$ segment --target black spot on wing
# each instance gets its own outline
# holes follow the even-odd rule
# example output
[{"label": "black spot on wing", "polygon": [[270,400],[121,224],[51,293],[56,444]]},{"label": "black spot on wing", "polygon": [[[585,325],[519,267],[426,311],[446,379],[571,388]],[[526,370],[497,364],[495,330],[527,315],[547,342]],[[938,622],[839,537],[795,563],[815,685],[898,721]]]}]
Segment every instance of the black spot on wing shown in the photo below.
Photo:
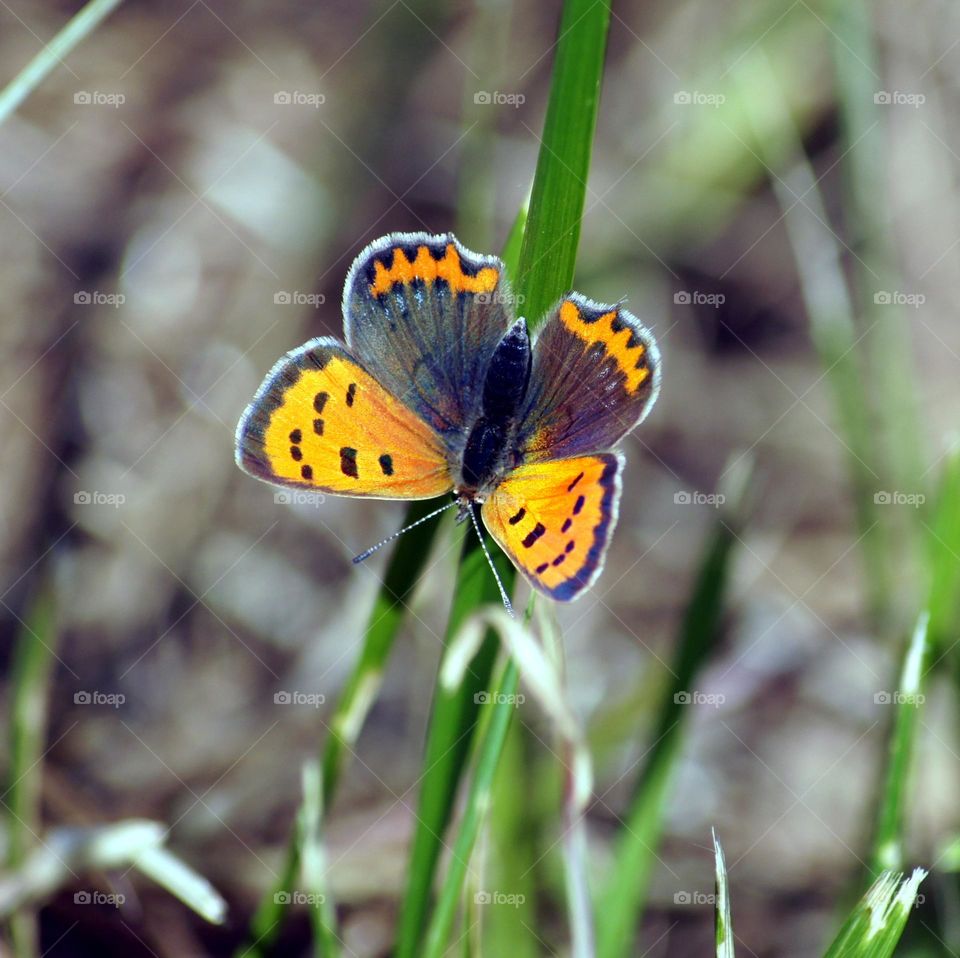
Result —
[{"label": "black spot on wing", "polygon": [[538,522],[534,528],[522,541],[522,545],[526,548],[531,548],[546,531],[545,527],[542,523]]},{"label": "black spot on wing", "polygon": [[577,308],[583,322],[590,324],[598,321],[603,316],[610,310],[599,309],[586,306],[578,303],[573,303]]},{"label": "black spot on wing", "polygon": [[381,454],[378,460],[382,473],[386,476],[392,476],[394,472],[392,457],[388,454]]},{"label": "black spot on wing", "polygon": [[628,349],[634,349],[641,345],[640,341],[636,336],[633,328],[623,321],[619,310],[611,323],[611,328],[615,335],[625,329],[630,329],[630,337],[626,344]]},{"label": "black spot on wing", "polygon": [[356,458],[357,456],[357,450],[350,447],[342,447],[340,450],[340,464],[341,472],[345,475],[352,478],[358,478],[358,470]]}]

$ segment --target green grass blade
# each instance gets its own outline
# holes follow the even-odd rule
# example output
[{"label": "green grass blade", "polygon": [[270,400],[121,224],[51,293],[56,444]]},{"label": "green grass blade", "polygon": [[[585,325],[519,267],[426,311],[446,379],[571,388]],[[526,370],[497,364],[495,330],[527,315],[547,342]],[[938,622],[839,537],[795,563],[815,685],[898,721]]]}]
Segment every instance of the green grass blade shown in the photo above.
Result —
[{"label": "green grass blade", "polygon": [[885,872],[879,876],[846,920],[836,938],[824,954],[824,958],[889,958],[901,936],[908,917],[915,904],[918,886],[928,873],[918,867],[907,880],[897,873]]},{"label": "green grass blade", "polygon": [[928,541],[929,588],[927,606],[930,617],[929,628],[931,649],[946,649],[952,644],[960,609],[960,446],[954,446],[945,454],[938,492],[929,525],[924,526]]},{"label": "green grass blade", "polygon": [[[490,690],[490,679],[499,647],[497,636],[489,629],[478,651],[469,664],[463,681],[457,689],[448,690],[440,685],[436,687],[424,760],[424,770],[417,810],[417,824],[411,852],[408,883],[401,911],[396,958],[412,958],[419,955],[420,941],[425,928],[436,868],[458,787],[467,759],[478,714],[477,694]],[[457,577],[455,598],[446,637],[448,644],[474,610],[484,605],[499,602],[499,594],[483,554],[473,536],[467,536]],[[514,579],[513,567],[500,553],[494,560],[508,590]]]},{"label": "green grass blade", "polygon": [[[9,739],[10,761],[4,792],[4,805],[7,811],[7,867],[14,873],[22,866],[42,829],[41,814],[41,785],[42,757],[47,728],[47,710],[51,669],[56,658],[57,634],[54,599],[51,590],[43,588],[33,599],[19,633],[12,662]],[[13,915],[9,926],[15,958],[29,958],[38,953],[37,929],[33,914],[23,912]]]},{"label": "green grass blade", "polygon": [[449,869],[428,929],[422,954],[427,958],[442,958],[447,946],[447,941],[456,913],[469,861],[485,811],[489,804],[495,773],[515,707],[512,703],[517,690],[519,677],[518,669],[512,660],[508,660],[497,688],[498,696],[492,701],[490,718],[479,746],[474,778],[471,784],[456,840],[453,847]]},{"label": "green grass blade", "polygon": [[717,958],[734,958],[735,952],[728,884],[725,860],[722,848],[714,831],[713,838],[715,857],[715,932],[716,954]]},{"label": "green grass blade", "polygon": [[0,93],[0,125],[4,122],[43,81],[65,56],[89,35],[119,4],[122,0],[91,0],[57,34]]},{"label": "green grass blade", "polygon": [[925,611],[919,617],[905,655],[898,689],[879,692],[876,698],[883,704],[894,705],[896,709],[890,743],[890,752],[880,804],[873,846],[872,869],[875,875],[885,870],[898,870],[903,867],[903,829],[907,787],[912,780],[911,764],[919,719],[919,711],[924,701],[923,693],[929,633],[929,616]]},{"label": "green grass blade", "polygon": [[240,945],[234,953],[235,958],[261,958],[270,952],[281,930],[284,916],[288,906],[285,897],[286,890],[295,887],[300,868],[300,848],[294,831],[288,844],[278,878],[261,899],[250,922],[250,929],[247,941]]},{"label": "green grass blade", "polygon": [[[583,210],[609,19],[609,3],[592,0],[566,0],[562,15],[545,124],[514,287],[532,328],[548,307],[570,287],[574,273],[580,217]],[[478,712],[472,696],[487,686],[497,646],[496,636],[489,632],[459,691],[438,690],[430,723],[408,884],[401,910],[397,958],[415,958],[426,919],[436,867]],[[474,537],[466,539],[447,636],[448,643],[470,613],[483,604],[500,601]],[[514,581],[514,570],[505,562],[503,577],[508,590]]]},{"label": "green grass blade", "polygon": [[533,328],[561,295],[570,289],[573,279],[597,114],[610,14],[610,0],[566,0],[563,8],[549,98],[531,198],[528,225],[522,245],[516,284],[523,297],[523,311]]},{"label": "green grass blade", "polygon": [[323,817],[323,792],[322,775],[318,764],[312,761],[305,764],[303,771],[303,802],[299,813],[298,830],[303,887],[309,896],[311,926],[316,958],[338,958],[341,952],[337,926],[335,907],[328,888],[325,850],[323,845],[321,828]]},{"label": "green grass blade", "polygon": [[[511,723],[498,768],[491,801],[489,841],[483,845],[487,849],[483,870],[483,884],[468,878],[467,896],[490,888],[507,890],[517,896],[515,907],[486,909],[482,925],[483,951],[476,954],[510,954],[512,958],[539,958],[543,947],[537,937],[538,889],[536,870],[541,822],[530,796],[536,781],[530,753],[535,741],[520,721]],[[481,930],[480,922],[470,921],[479,937]]]},{"label": "green grass blade", "polygon": [[741,498],[738,494],[730,496],[731,511],[722,515],[705,552],[681,626],[677,649],[671,668],[674,678],[665,692],[657,711],[658,718],[651,738],[652,744],[638,781],[618,846],[610,876],[596,900],[598,947],[599,958],[619,958],[633,954],[634,930],[643,911],[668,796],[682,742],[684,710],[696,674],[709,655],[719,632],[732,556],[738,539],[736,531]]}]

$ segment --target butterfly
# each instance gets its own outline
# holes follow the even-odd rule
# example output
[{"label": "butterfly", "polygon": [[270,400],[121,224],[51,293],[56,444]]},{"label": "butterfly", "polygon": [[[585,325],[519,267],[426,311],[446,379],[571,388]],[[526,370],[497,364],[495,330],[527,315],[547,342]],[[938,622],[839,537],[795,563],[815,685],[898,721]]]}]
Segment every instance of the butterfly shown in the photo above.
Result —
[{"label": "butterfly", "polygon": [[647,415],[659,392],[662,365],[653,335],[621,304],[603,305],[571,292],[550,311],[532,343],[525,319],[515,317],[502,261],[469,251],[452,234],[392,233],[366,246],[349,269],[343,296],[344,342],[328,337],[315,338],[277,361],[240,419],[236,436],[236,461],[242,470],[263,481],[339,495],[391,499],[426,499],[452,493],[461,520],[480,514],[487,530],[535,589],[555,600],[574,600],[592,585],[601,572],[618,513],[624,457],[613,448]]}]

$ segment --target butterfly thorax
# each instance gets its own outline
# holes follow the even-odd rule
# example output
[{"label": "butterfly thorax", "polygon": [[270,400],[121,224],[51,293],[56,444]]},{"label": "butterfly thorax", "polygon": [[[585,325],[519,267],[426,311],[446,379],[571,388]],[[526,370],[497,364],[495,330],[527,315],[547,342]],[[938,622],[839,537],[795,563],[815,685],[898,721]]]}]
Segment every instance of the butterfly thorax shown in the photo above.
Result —
[{"label": "butterfly thorax", "polygon": [[531,347],[525,320],[521,318],[506,333],[494,351],[486,374],[480,411],[469,431],[460,466],[460,480],[455,493],[462,502],[482,502],[489,491],[496,486],[506,471],[514,465],[512,448],[519,420],[519,413],[529,384],[531,365]]}]

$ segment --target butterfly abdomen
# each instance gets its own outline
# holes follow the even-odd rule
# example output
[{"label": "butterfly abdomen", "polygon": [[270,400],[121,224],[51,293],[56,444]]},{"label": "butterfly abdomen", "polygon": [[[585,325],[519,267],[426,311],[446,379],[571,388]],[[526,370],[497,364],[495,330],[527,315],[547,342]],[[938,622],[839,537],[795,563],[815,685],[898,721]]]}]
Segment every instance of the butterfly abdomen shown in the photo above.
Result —
[{"label": "butterfly abdomen", "polygon": [[531,361],[531,347],[525,320],[519,319],[501,340],[494,352],[485,378],[481,413],[469,432],[464,451],[461,469],[464,491],[472,493],[481,489],[493,480],[503,466],[505,454],[515,433],[518,413],[525,396],[530,377]]}]

